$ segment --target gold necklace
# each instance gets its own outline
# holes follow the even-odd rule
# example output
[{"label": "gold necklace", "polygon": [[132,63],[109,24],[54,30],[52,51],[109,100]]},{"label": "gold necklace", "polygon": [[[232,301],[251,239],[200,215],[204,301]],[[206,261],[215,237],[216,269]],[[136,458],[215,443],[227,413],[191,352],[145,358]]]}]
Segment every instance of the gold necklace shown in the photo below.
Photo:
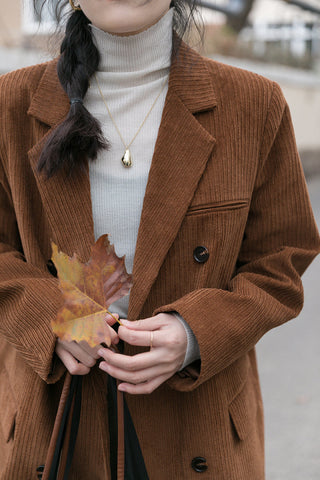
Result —
[{"label": "gold necklace", "polygon": [[167,82],[167,78],[166,78],[160,91],[153,103],[147,114],[134,136],[131,141],[127,144],[124,139],[112,115],[104,96],[96,75],[94,74],[98,89],[102,99],[105,105],[111,120],[115,127],[124,146],[125,150],[124,154],[121,159],[122,163],[126,168],[131,167],[133,163],[132,159],[132,155],[130,151],[130,147],[138,135],[152,111],[156,103],[164,89]]}]

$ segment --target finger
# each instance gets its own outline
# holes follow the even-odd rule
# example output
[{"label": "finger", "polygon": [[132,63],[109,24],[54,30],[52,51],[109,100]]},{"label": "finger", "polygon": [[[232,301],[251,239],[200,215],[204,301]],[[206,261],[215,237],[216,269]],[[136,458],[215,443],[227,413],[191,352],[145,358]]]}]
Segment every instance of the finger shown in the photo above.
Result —
[{"label": "finger", "polygon": [[172,359],[168,359],[163,349],[162,348],[158,348],[148,352],[146,352],[130,356],[117,353],[114,352],[109,349],[100,349],[99,352],[100,356],[109,364],[126,371],[136,371],[152,367],[156,365],[165,364],[170,364],[172,361]]},{"label": "finger", "polygon": [[116,321],[119,320],[119,315],[116,313],[112,313],[112,315],[109,314],[111,313],[107,313],[105,317],[105,321],[111,326],[118,322]]},{"label": "finger", "polygon": [[161,346],[165,343],[168,338],[168,334],[159,330],[132,330],[128,328],[121,326],[118,331],[119,338],[120,338],[131,345],[135,345],[141,347],[157,347]]},{"label": "finger", "polygon": [[153,317],[148,318],[134,321],[122,320],[121,318],[121,323],[129,329],[140,330],[156,330],[158,329],[165,324],[165,316],[162,315],[164,314],[160,314]]},{"label": "finger", "polygon": [[118,314],[114,314],[110,315],[108,312],[105,317],[105,320],[108,326],[111,342],[111,344],[116,345],[119,343],[119,338],[117,332],[112,328],[111,328],[116,322],[117,324],[117,319],[119,319],[119,315]]},{"label": "finger", "polygon": [[137,394],[135,395],[146,394],[150,394],[154,391],[171,376],[168,375],[162,375],[153,379],[148,382],[136,385],[135,385],[128,383],[123,382],[118,386],[118,390],[121,391],[131,394]]},{"label": "finger", "polygon": [[177,335],[173,331],[170,335],[168,331],[156,330],[142,330],[144,331],[130,329],[123,326],[119,326],[118,332],[119,338],[123,340],[127,343],[134,346],[156,347],[160,347],[166,345],[175,345],[178,341]]},{"label": "finger", "polygon": [[147,382],[154,378],[158,377],[165,374],[172,374],[172,366],[168,365],[166,370],[161,366],[157,365],[150,368],[132,372],[126,371],[113,366],[105,362],[100,362],[99,368],[107,373],[114,378],[132,384],[138,384]]},{"label": "finger", "polygon": [[90,368],[80,363],[73,357],[71,353],[64,349],[63,346],[57,344],[56,349],[55,348],[56,353],[63,363],[71,375],[85,375],[89,373],[90,372]]},{"label": "finger", "polygon": [[75,342],[70,342],[60,341],[60,345],[61,345],[70,353],[71,353],[74,358],[78,360],[87,367],[91,368],[95,365],[96,361],[93,357],[88,354],[84,349]]},{"label": "finger", "polygon": [[110,335],[111,343],[115,345],[119,343],[119,336],[115,330],[111,327],[109,325],[109,331]]},{"label": "finger", "polygon": [[89,355],[96,360],[100,358],[100,355],[98,354],[98,350],[102,347],[100,345],[94,346],[96,347],[91,347],[86,341],[82,340],[83,341],[78,342],[78,345]]}]

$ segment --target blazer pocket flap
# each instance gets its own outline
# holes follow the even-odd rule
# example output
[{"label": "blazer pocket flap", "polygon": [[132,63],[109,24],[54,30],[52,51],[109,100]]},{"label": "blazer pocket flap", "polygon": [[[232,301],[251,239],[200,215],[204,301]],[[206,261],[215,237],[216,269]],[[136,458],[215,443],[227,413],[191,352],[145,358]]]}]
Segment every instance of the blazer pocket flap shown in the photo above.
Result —
[{"label": "blazer pocket flap", "polygon": [[0,423],[4,437],[7,443],[13,436],[15,425],[15,421],[17,412],[17,408],[16,403],[9,380],[8,375],[4,367],[0,372],[0,404],[1,408]]},{"label": "blazer pocket flap", "polygon": [[242,199],[238,200],[230,200],[214,202],[206,204],[190,205],[187,212],[187,215],[195,215],[212,213],[219,212],[224,212],[242,209],[249,206],[249,199]]},{"label": "blazer pocket flap", "polygon": [[254,426],[256,415],[257,408],[256,407],[256,401],[254,390],[252,384],[252,380],[249,376],[246,382],[241,390],[231,402],[229,405],[229,413],[233,424],[238,436],[240,440],[244,440],[248,434]]}]

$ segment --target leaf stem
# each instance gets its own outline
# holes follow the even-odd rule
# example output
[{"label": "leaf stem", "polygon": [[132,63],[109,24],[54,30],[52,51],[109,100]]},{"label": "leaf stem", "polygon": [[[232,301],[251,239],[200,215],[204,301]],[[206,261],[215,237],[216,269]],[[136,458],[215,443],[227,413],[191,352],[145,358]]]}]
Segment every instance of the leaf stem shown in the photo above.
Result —
[{"label": "leaf stem", "polygon": [[107,308],[106,311],[116,322],[117,322],[121,325],[122,325],[121,321],[114,316]]}]

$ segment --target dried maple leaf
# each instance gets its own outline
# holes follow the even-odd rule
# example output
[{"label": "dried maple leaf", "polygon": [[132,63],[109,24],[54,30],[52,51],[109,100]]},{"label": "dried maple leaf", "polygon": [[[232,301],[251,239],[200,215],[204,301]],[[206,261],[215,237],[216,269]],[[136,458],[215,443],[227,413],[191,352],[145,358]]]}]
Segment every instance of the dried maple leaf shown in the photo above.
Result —
[{"label": "dried maple leaf", "polygon": [[127,274],[124,261],[124,257],[120,258],[115,254],[114,247],[109,243],[108,235],[102,235],[92,248],[90,260],[85,264],[81,263],[76,254],[71,258],[64,253],[58,251],[58,246],[52,243],[52,260],[56,267],[64,302],[58,312],[56,319],[51,323],[54,333],[62,340],[79,342],[83,340],[93,347],[101,343],[106,343],[109,347],[111,343],[109,332],[105,319],[108,308],[115,301],[128,294],[132,284],[132,276]]}]

